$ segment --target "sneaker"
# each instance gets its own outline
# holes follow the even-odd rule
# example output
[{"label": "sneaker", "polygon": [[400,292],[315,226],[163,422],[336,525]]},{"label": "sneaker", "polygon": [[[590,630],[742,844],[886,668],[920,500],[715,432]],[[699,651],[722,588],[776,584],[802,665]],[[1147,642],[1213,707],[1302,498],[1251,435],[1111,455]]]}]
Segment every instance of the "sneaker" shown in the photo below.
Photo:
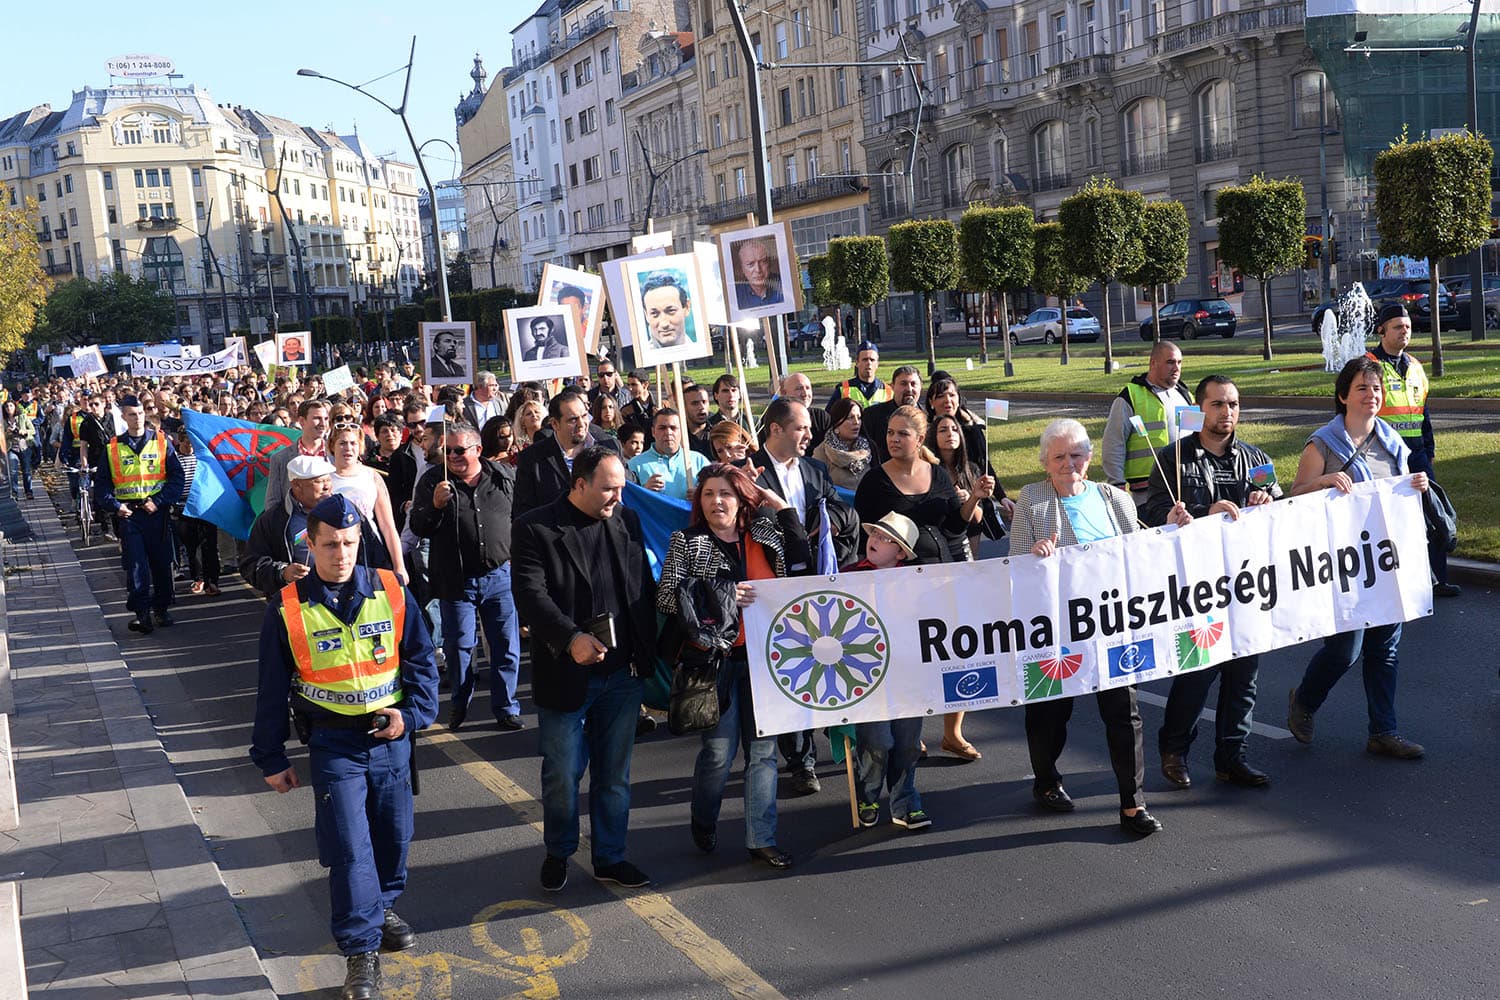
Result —
[{"label": "sneaker", "polygon": [[1434,596],[1440,598],[1450,598],[1460,596],[1462,592],[1462,588],[1457,585],[1449,583],[1442,583],[1434,585],[1433,590]]},{"label": "sneaker", "polygon": [[916,809],[903,816],[893,814],[891,818],[893,823],[912,831],[923,829],[931,826],[931,821],[925,810]]},{"label": "sneaker", "polygon": [[1297,689],[1293,688],[1289,693],[1287,728],[1299,743],[1309,744],[1313,741],[1314,733],[1314,724],[1313,713],[1305,709],[1297,700]]},{"label": "sneaker", "polygon": [[878,825],[880,813],[880,805],[876,803],[859,802],[857,809],[859,826],[867,828]]},{"label": "sneaker", "polygon": [[1402,759],[1418,759],[1424,756],[1425,751],[1422,745],[1408,740],[1396,733],[1370,736],[1365,749],[1371,754]]},{"label": "sneaker", "polygon": [[378,952],[372,951],[346,957],[346,980],[340,995],[341,1000],[374,1000],[378,995],[382,981],[380,961]]},{"label": "sneaker", "polygon": [[540,876],[540,882],[543,889],[549,892],[557,892],[564,888],[567,882],[568,876],[567,870],[568,862],[566,858],[560,858],[548,855],[542,866]]},{"label": "sneaker", "polygon": [[633,864],[623,860],[613,864],[594,867],[594,878],[601,883],[612,883],[627,888],[640,888],[650,885],[650,878]]}]

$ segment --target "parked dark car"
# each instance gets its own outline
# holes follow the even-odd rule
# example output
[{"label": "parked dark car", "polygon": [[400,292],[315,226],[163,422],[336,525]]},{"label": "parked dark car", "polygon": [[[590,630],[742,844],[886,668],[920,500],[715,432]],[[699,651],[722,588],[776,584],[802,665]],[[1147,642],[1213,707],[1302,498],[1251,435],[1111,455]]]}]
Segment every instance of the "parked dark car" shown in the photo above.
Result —
[{"label": "parked dark car", "polygon": [[[1230,305],[1222,298],[1193,298],[1178,300],[1159,307],[1161,334],[1163,338],[1180,337],[1187,340],[1194,340],[1200,335],[1217,335],[1227,339],[1234,336],[1237,326],[1237,317]],[[1140,325],[1140,336],[1143,341],[1153,340],[1153,323],[1149,315]]]},{"label": "parked dark car", "polygon": [[[1414,329],[1429,330],[1431,325],[1431,311],[1427,301],[1431,284],[1428,278],[1401,278],[1378,279],[1362,282],[1377,311],[1389,303],[1399,303],[1406,306],[1410,313]],[[1439,317],[1443,327],[1451,327],[1457,324],[1458,316],[1453,295],[1445,289],[1440,292]]]}]

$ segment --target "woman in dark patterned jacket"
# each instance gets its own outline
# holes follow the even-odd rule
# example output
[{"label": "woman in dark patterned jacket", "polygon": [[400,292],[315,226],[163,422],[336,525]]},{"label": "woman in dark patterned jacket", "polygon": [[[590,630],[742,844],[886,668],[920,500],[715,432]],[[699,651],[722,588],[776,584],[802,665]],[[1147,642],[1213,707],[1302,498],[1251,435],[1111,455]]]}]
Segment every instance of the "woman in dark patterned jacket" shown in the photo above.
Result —
[{"label": "woman in dark patterned jacket", "polygon": [[[735,580],[736,605],[742,609],[755,601],[754,580],[785,577],[787,566],[810,561],[808,539],[795,509],[775,493],[760,489],[743,471],[725,463],[713,463],[699,473],[689,528],[672,534],[657,593],[658,610],[672,619],[678,614],[678,585],[688,577]],[[721,716],[718,726],[704,733],[694,772],[691,827],[694,843],[706,853],[717,846],[717,820],[737,745],[743,746],[746,843],[750,856],[781,870],[791,866],[793,857],[776,846],[777,741],[774,736],[757,738],[742,622],[737,639],[719,674]]]}]

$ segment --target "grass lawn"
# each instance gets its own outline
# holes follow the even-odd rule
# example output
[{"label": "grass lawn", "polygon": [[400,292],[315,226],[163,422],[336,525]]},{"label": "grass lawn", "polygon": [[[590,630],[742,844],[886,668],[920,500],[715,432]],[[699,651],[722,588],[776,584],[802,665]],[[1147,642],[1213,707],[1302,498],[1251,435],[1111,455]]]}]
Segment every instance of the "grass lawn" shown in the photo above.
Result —
[{"label": "grass lawn", "polygon": [[[1003,376],[1003,356],[992,343],[989,365],[978,364],[978,340],[961,343],[950,337],[938,347],[938,366],[955,374],[967,392],[1067,392],[1115,394],[1125,380],[1146,370],[1150,345],[1137,340],[1118,342],[1114,353],[1122,371],[1107,375],[1103,370],[1103,345],[1084,345],[1072,349],[1069,366],[1059,365],[1059,346],[1029,345],[1013,349],[1014,378]],[[1218,339],[1179,343],[1184,355],[1184,381],[1191,385],[1203,376],[1214,372],[1232,375],[1244,395],[1331,395],[1334,375],[1322,371],[1323,360],[1311,338],[1296,338],[1271,362],[1262,361],[1257,344],[1245,337],[1224,341]],[[1500,343],[1500,339],[1474,344],[1464,340],[1446,346],[1444,378],[1433,380],[1432,395],[1441,398],[1483,397],[1500,398]],[[822,397],[847,375],[824,370],[820,358],[799,359],[793,354],[792,369],[807,374]],[[899,363],[918,363],[926,370],[919,353],[892,346],[883,355],[882,371],[886,374]],[[1412,353],[1430,368],[1430,346],[1421,334],[1413,340]],[[746,374],[752,386],[764,387],[768,380],[764,365]],[[705,362],[694,367],[694,376],[700,379],[718,368],[721,363]],[[971,372],[965,365],[970,358],[976,367]]]}]

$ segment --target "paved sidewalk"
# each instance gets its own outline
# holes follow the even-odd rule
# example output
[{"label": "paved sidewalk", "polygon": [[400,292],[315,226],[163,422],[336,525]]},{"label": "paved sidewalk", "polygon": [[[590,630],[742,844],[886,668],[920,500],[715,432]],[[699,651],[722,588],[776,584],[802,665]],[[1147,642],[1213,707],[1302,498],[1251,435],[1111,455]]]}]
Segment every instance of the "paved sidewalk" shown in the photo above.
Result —
[{"label": "paved sidewalk", "polygon": [[158,997],[274,997],[239,914],[211,858],[195,818],[46,491],[38,490],[40,499],[21,503],[35,537],[6,548],[8,628],[16,705],[11,727],[21,822],[18,831],[0,834],[0,872],[21,882],[22,933],[30,992],[92,1000]]}]

